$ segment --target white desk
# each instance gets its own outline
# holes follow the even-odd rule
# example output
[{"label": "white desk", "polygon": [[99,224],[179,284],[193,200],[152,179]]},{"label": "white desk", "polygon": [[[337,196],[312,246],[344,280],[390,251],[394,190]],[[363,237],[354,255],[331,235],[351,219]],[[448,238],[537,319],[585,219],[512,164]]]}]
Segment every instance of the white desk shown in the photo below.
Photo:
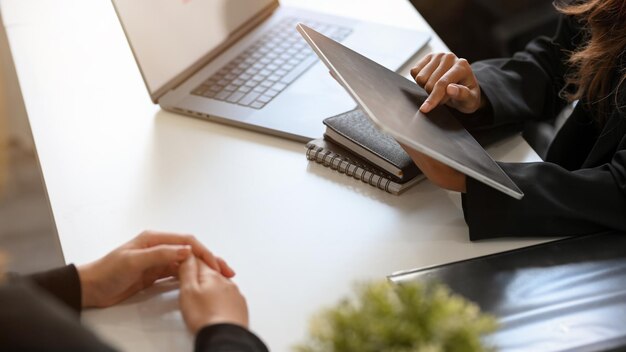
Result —
[{"label": "white desk", "polygon": [[[226,258],[238,272],[237,281],[249,302],[252,329],[259,333],[274,351],[282,352],[303,338],[310,315],[348,293],[354,281],[381,279],[394,271],[443,263],[533,244],[538,241],[510,240],[470,243],[460,207],[460,196],[439,190],[426,181],[400,197],[388,195],[365,184],[306,161],[302,144],[231,127],[170,114],[152,105],[109,0],[2,0],[1,8],[66,260],[78,263],[94,260],[146,228],[181,231],[195,234],[213,250]],[[156,289],[118,307],[84,313],[85,321],[112,343],[128,351],[190,351],[192,338],[186,333],[176,309],[176,291],[155,295]],[[405,0],[376,1],[292,0],[284,2],[351,16],[431,31],[425,22]],[[536,156],[520,137],[496,147],[493,155],[502,160],[537,160]],[[429,47],[436,51],[447,49],[435,35]]]}]

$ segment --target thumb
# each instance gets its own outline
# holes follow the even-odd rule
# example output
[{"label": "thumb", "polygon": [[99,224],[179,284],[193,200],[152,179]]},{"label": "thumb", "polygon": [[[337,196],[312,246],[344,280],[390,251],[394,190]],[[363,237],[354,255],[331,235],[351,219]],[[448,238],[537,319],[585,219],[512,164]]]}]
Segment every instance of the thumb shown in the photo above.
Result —
[{"label": "thumb", "polygon": [[191,255],[191,247],[186,245],[158,245],[152,247],[136,250],[134,254],[138,263],[143,269],[147,269],[157,267],[167,266],[174,262],[181,262]]},{"label": "thumb", "polygon": [[471,93],[468,87],[462,85],[456,84],[449,84],[447,87],[447,95],[452,99],[456,101],[461,101],[472,98]]},{"label": "thumb", "polygon": [[461,111],[467,113],[472,112],[471,107],[478,105],[476,101],[477,97],[471,90],[471,89],[466,86],[458,84],[450,84],[447,86],[446,93],[450,99],[450,105],[451,105]]},{"label": "thumb", "polygon": [[198,269],[197,260],[195,256],[191,255],[180,265],[179,270],[179,279],[181,283],[181,286],[186,285],[190,285],[195,286],[198,282]]}]

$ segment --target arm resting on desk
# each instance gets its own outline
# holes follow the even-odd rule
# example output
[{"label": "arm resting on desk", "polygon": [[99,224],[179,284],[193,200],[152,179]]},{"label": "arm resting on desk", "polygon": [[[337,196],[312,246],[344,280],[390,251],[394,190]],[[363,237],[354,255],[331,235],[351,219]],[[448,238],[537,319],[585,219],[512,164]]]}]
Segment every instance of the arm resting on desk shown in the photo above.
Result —
[{"label": "arm resting on desk", "polygon": [[81,296],[81,288],[78,273],[76,268],[73,264],[65,267],[55,269],[45,272],[35,274],[25,277],[34,283],[34,284],[54,297],[64,304],[68,308],[77,313],[80,313],[82,307]]},{"label": "arm resting on desk", "polygon": [[114,350],[105,344],[95,335],[81,325],[76,313],[80,310],[80,286],[76,270],[72,265],[62,268],[24,278],[13,278],[0,286],[0,350],[15,351],[77,351],[110,352]]},{"label": "arm resting on desk", "polygon": [[[23,349],[44,347],[53,349],[81,351],[113,351],[110,347],[99,340],[93,333],[81,326],[79,321],[68,312],[67,307],[77,314],[81,310],[81,292],[79,276],[74,265],[69,265],[65,267],[27,276],[22,280],[14,277],[12,282],[0,287],[0,302],[4,302],[0,311],[0,348]],[[217,324],[204,327],[196,335],[195,351],[202,352],[267,352],[268,350],[258,337],[245,328],[231,324]]]},{"label": "arm resting on desk", "polygon": [[470,230],[470,239],[477,240],[505,235],[512,236],[540,236],[573,235],[598,232],[611,229],[626,232],[626,150],[626,135],[622,140],[619,151],[614,155],[610,163],[594,168],[569,171],[555,164],[546,162],[525,164],[501,163],[501,167],[522,190],[526,196],[520,200],[513,199],[468,177],[467,182],[467,193],[462,196],[465,218]]},{"label": "arm resting on desk", "polygon": [[[504,170],[526,195],[521,201],[514,200],[469,178],[467,182],[467,192],[463,197],[463,207],[466,221],[470,229],[470,239],[475,240],[505,235],[522,236],[541,236],[572,235],[611,230],[626,231],[626,135],[625,116],[616,109],[606,123],[602,132],[580,103],[570,119],[561,130],[554,141],[544,163],[518,164],[500,163]],[[567,73],[567,56],[581,40],[582,36],[580,31],[570,18],[563,17],[556,36],[552,39],[540,38],[531,42],[523,52],[517,53],[512,59],[502,59],[479,62],[474,65],[476,75],[493,111],[495,125],[504,125],[523,121],[553,118],[567,102],[559,97],[559,92],[565,84],[564,78]],[[619,97],[612,96],[606,99],[619,99],[620,106],[626,102],[626,94]]]}]

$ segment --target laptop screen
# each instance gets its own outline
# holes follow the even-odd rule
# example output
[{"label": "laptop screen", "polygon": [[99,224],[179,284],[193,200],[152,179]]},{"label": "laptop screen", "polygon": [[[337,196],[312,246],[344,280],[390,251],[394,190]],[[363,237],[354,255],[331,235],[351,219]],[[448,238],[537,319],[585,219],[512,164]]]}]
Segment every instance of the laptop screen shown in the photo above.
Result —
[{"label": "laptop screen", "polygon": [[113,0],[116,9],[143,75],[151,95],[175,77],[221,44],[236,30],[277,0]]}]

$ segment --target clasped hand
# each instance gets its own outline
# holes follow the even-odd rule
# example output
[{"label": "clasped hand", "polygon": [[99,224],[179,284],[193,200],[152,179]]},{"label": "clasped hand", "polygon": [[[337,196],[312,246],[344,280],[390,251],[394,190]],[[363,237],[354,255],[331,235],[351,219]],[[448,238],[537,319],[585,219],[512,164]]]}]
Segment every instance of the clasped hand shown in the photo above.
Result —
[{"label": "clasped hand", "polygon": [[231,279],[235,274],[232,268],[221,258],[212,253],[193,236],[149,231],[145,231],[130,241],[114,250],[97,261],[77,267],[81,285],[82,306],[86,308],[91,307],[106,307],[119,303],[151,285],[157,280],[170,277],[178,277],[181,283],[180,304],[183,316],[188,327],[194,333],[206,325],[217,323],[233,323],[247,327],[248,317],[246,302]]}]

